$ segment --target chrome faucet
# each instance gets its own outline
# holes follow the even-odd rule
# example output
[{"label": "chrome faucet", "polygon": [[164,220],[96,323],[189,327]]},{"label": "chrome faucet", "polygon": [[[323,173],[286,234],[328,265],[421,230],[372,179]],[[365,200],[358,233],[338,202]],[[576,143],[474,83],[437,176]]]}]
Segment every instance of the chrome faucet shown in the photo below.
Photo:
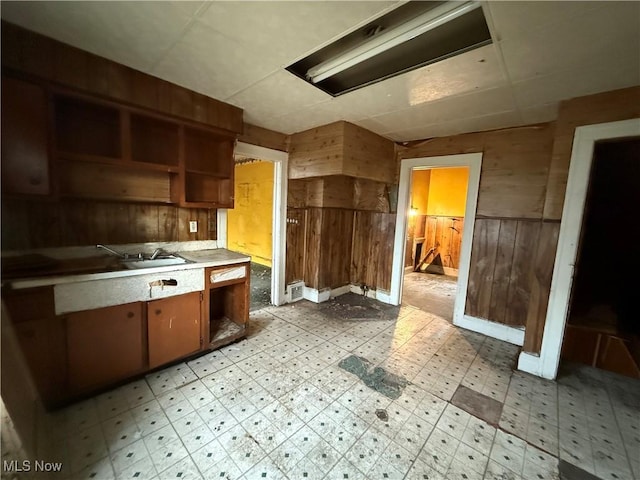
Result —
[{"label": "chrome faucet", "polygon": [[157,248],[151,255],[149,258],[149,260],[153,260],[163,251],[161,248]]},{"label": "chrome faucet", "polygon": [[97,244],[95,248],[102,249],[103,249],[114,255],[119,257],[123,259],[128,259],[130,254],[126,253],[121,253],[106,246],[101,244]]}]

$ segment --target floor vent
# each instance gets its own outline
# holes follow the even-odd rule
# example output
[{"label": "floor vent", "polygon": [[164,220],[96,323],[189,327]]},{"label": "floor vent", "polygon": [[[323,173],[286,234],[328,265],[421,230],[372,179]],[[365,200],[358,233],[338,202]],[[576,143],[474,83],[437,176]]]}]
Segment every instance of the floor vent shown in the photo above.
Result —
[{"label": "floor vent", "polygon": [[304,282],[296,282],[288,285],[288,299],[289,303],[295,302],[303,299],[303,294]]}]

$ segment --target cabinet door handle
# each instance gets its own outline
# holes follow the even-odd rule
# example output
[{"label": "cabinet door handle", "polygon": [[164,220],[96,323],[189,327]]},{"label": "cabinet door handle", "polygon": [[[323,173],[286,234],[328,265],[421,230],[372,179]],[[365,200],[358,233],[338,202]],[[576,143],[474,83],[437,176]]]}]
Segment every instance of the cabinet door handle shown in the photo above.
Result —
[{"label": "cabinet door handle", "polygon": [[135,314],[132,312],[128,312],[127,314],[127,318],[133,318]]},{"label": "cabinet door handle", "polygon": [[160,315],[162,313],[161,309],[156,309],[155,312],[156,315]]}]

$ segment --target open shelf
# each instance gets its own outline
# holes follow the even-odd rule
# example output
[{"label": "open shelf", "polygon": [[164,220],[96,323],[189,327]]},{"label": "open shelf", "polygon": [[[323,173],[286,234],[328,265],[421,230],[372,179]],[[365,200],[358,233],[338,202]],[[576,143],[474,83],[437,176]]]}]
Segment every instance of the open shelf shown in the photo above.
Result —
[{"label": "open shelf", "polygon": [[209,312],[208,337],[211,348],[216,348],[244,337],[248,320],[248,301],[249,281],[247,264],[234,265],[221,268],[211,267],[205,269],[206,303]]},{"label": "open shelf", "polygon": [[233,161],[228,161],[232,158],[233,152],[234,142],[233,138],[220,136],[208,131],[193,128],[185,127],[184,131],[185,143],[185,169],[188,171],[202,173],[223,178],[231,178],[233,167]]},{"label": "open shelf", "polygon": [[196,174],[189,172],[185,172],[185,201],[191,203],[209,203],[230,208],[233,208],[233,189],[234,187],[232,179],[224,179],[214,176]]},{"label": "open shelf", "polygon": [[60,192],[61,196],[98,199],[116,199],[124,201],[135,201],[157,203],[176,203],[178,192],[177,186],[178,174],[146,169],[135,169],[127,166],[70,160],[59,161],[60,181]]},{"label": "open shelf", "polygon": [[55,132],[57,149],[64,152],[113,158],[122,158],[121,137],[121,119],[119,110],[113,107],[93,103],[71,97],[61,96],[55,96]]},{"label": "open shelf", "polygon": [[131,127],[131,157],[133,161],[158,165],[178,167],[179,155],[179,125],[174,123],[140,115],[132,114],[130,119]]},{"label": "open shelf", "polygon": [[65,196],[122,201],[171,203],[194,208],[234,208],[234,168],[233,153],[235,138],[233,133],[217,129],[210,129],[125,105],[92,98],[72,91],[56,90],[53,97],[54,138],[55,142],[54,154],[57,164],[56,172],[59,195]]}]

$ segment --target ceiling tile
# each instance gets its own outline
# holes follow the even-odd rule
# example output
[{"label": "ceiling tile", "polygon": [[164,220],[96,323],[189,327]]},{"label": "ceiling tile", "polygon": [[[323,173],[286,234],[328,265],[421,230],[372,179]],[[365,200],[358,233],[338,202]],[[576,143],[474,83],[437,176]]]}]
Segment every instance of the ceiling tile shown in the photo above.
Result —
[{"label": "ceiling tile", "polygon": [[273,67],[271,63],[260,56],[259,52],[251,51],[219,33],[195,22],[183,37],[153,69],[154,74],[201,93],[223,100],[272,73]]},{"label": "ceiling tile", "polygon": [[549,104],[541,105],[524,109],[520,111],[523,123],[526,124],[532,124],[549,122],[557,119],[559,103],[551,103]]},{"label": "ceiling tile", "polygon": [[511,111],[515,109],[514,101],[510,89],[506,87],[501,87],[449,98],[378,116],[371,117],[376,121],[385,125],[387,129],[384,133],[406,130],[420,126],[454,121],[459,118],[468,118]]},{"label": "ceiling tile", "polygon": [[399,2],[367,1],[338,2],[294,1],[256,1],[226,2],[212,2],[209,8],[198,18],[201,22],[250,49],[258,51],[274,60],[276,66],[285,66],[313,51],[374,18],[395,6]]},{"label": "ceiling tile", "polygon": [[148,71],[181,35],[203,2],[74,2],[8,2],[2,1],[2,18],[8,21],[96,54],[143,71]]},{"label": "ceiling tile", "polygon": [[251,123],[276,115],[281,116],[308,106],[329,100],[330,96],[307,83],[285,70],[278,71],[248,88],[228,98],[228,102],[245,107],[245,120]]},{"label": "ceiling tile", "polygon": [[522,108],[536,106],[600,92],[618,89],[640,84],[640,55],[633,58],[627,58],[615,56],[608,57],[605,61],[582,68],[566,70],[512,84],[517,103]]},{"label": "ceiling tile", "polygon": [[333,111],[329,108],[318,108],[324,104],[319,104],[312,107],[307,108],[281,116],[276,116],[269,118],[258,124],[260,126],[289,134],[295,133],[319,126],[325,125],[342,119],[341,115]]},{"label": "ceiling tile", "polygon": [[522,124],[518,112],[514,111],[510,111],[477,117],[464,118],[448,122],[442,122],[434,124],[418,126],[403,130],[389,132],[386,136],[396,141],[409,141],[426,139],[436,137],[450,136],[465,133],[498,129]]},{"label": "ceiling tile", "polygon": [[572,20],[581,15],[602,6],[601,2],[589,1],[541,1],[506,1],[488,2],[484,5],[488,10],[493,22],[495,40],[502,40],[521,36],[526,32],[530,32],[540,28]]},{"label": "ceiling tile", "polygon": [[517,81],[607,60],[609,56],[614,55],[631,58],[638,57],[640,50],[640,2],[621,2],[614,8],[602,7],[573,20],[554,25],[513,39],[499,42],[511,80]]}]

